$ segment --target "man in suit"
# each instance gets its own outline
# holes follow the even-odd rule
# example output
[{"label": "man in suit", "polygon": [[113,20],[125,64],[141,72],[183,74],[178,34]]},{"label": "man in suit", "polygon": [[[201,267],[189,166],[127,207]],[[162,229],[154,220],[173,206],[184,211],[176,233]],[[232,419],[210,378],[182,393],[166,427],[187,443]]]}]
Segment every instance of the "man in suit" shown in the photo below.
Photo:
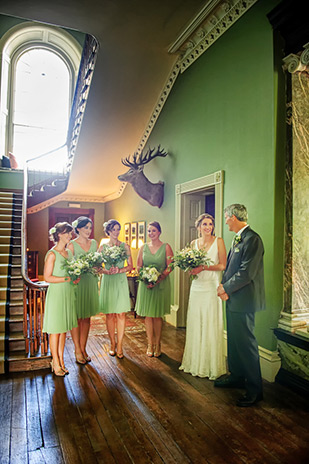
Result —
[{"label": "man in suit", "polygon": [[262,241],[259,235],[251,229],[247,222],[248,217],[246,207],[239,204],[233,204],[225,208],[225,221],[231,231],[236,233],[227,258],[227,263],[222,282],[218,288],[218,296],[226,302],[228,353],[228,363],[230,375],[214,382],[215,387],[222,387],[229,388],[238,387],[246,389],[246,394],[239,399],[236,404],[242,407],[252,406],[263,399],[263,393],[257,340],[254,335],[255,312],[265,308],[264,274],[263,261],[264,249]]}]

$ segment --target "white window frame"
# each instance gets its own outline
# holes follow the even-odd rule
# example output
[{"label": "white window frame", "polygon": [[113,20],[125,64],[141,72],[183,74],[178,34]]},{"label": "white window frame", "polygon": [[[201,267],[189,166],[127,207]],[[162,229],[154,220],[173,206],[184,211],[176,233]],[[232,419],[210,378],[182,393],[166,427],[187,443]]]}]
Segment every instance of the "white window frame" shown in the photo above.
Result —
[{"label": "white window frame", "polygon": [[1,70],[0,79],[0,86],[1,90],[0,99],[0,157],[7,155],[12,148],[12,113],[14,81],[17,61],[22,54],[31,49],[42,48],[56,53],[64,62],[68,68],[70,81],[70,98],[72,102],[82,54],[82,47],[73,36],[64,30],[58,27],[40,24],[33,22],[26,22],[15,26],[5,33],[0,40],[0,66]]}]

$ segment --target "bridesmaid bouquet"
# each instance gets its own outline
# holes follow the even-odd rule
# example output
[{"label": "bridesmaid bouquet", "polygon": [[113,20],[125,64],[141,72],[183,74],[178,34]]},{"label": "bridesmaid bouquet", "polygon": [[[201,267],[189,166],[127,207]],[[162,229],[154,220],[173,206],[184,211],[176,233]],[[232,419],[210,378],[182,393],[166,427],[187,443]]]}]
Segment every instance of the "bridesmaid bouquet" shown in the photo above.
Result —
[{"label": "bridesmaid bouquet", "polygon": [[[207,256],[207,252],[203,250],[193,249],[187,245],[185,248],[175,253],[169,266],[173,269],[176,267],[178,267],[185,272],[187,272],[201,265],[209,266],[213,263],[211,259]],[[190,276],[192,280],[197,278],[197,274],[192,276]]]},{"label": "bridesmaid bouquet", "polygon": [[102,266],[103,261],[104,261],[102,253],[100,253],[96,251],[97,252],[90,252],[86,254],[81,256],[83,262],[84,262],[88,263],[89,267],[89,272],[95,275],[97,275],[99,270]]},{"label": "bridesmaid bouquet", "polygon": [[80,278],[82,274],[88,273],[90,271],[90,267],[88,262],[84,259],[83,260],[83,256],[81,256],[68,260],[70,259],[65,259],[64,263],[63,263],[62,267],[66,272],[66,274],[70,277],[72,285],[75,281]]},{"label": "bridesmaid bouquet", "polygon": [[161,275],[159,271],[154,267],[143,267],[139,270],[139,274],[138,281],[143,282],[147,285],[151,284],[155,284],[158,280],[159,276]]},{"label": "bridesmaid bouquet", "polygon": [[103,246],[102,256],[103,258],[103,262],[108,265],[112,267],[112,266],[116,266],[118,261],[123,261],[127,259],[127,255],[126,251],[123,247],[117,246]]}]

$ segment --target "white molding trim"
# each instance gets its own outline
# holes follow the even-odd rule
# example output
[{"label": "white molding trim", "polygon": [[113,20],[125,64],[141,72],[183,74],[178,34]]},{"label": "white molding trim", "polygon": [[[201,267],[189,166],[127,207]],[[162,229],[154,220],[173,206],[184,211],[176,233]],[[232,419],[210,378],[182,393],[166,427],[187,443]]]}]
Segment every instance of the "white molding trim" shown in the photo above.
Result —
[{"label": "white molding trim", "polygon": [[[144,148],[146,144],[158,118],[178,76],[180,71],[180,60],[178,59],[171,71],[160,95],[155,106],[139,144],[136,151],[139,155]],[[108,196],[106,201],[114,200],[120,197],[124,191],[127,184],[126,182],[122,182],[118,191]]]},{"label": "white molding trim", "polygon": [[58,202],[62,201],[73,202],[82,202],[101,203],[105,203],[113,199],[112,196],[113,194],[103,197],[89,196],[81,195],[67,194],[63,193],[43,202],[31,207],[27,209],[27,214],[32,214],[42,210],[53,205]]},{"label": "white molding trim", "polygon": [[[215,188],[215,217],[220,219],[216,221],[216,231],[218,236],[222,235],[223,200],[224,171],[218,171],[211,174],[179,184],[175,185],[175,249],[179,250],[181,246],[181,235],[182,227],[181,214],[183,202],[183,195],[187,193],[191,193],[214,186]],[[174,277],[174,305],[177,309],[176,314],[176,326],[180,326],[185,327],[186,322],[183,308],[179,308],[180,298],[180,271],[178,267],[173,271]],[[171,319],[175,321],[175,317]]]},{"label": "white molding trim", "polygon": [[169,53],[179,53],[181,56],[181,72],[183,72],[206,51],[232,26],[259,0],[225,0],[217,1],[213,0],[208,2],[201,11],[178,37],[174,43],[169,49]]}]

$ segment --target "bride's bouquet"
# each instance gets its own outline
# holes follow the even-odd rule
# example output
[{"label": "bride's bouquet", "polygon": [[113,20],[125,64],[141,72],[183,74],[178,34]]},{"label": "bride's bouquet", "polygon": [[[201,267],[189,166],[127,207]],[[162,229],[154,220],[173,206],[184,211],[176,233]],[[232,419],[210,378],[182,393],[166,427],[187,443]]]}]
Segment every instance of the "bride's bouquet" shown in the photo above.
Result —
[{"label": "bride's bouquet", "polygon": [[126,251],[123,247],[117,246],[108,246],[104,245],[103,248],[102,252],[103,262],[111,267],[117,265],[118,261],[123,261],[127,259],[127,255]]},{"label": "bride's bouquet", "polygon": [[159,271],[154,267],[142,267],[139,271],[138,281],[143,282],[147,285],[151,284],[155,284],[158,280],[160,275],[161,275]]},{"label": "bride's bouquet", "polygon": [[[176,252],[174,256],[171,258],[172,260],[169,266],[173,269],[176,267],[178,267],[185,272],[187,272],[201,265],[209,266],[213,263],[211,259],[207,256],[207,251],[200,249],[193,249],[188,245],[181,250]],[[191,275],[192,280],[198,277],[196,275]]]},{"label": "bride's bouquet", "polygon": [[84,274],[89,272],[90,271],[90,267],[88,262],[84,259],[83,260],[83,256],[79,256],[81,257],[75,257],[72,259],[65,259],[64,263],[62,265],[62,269],[64,269],[69,277],[72,284],[77,283],[76,280],[77,280]]}]

